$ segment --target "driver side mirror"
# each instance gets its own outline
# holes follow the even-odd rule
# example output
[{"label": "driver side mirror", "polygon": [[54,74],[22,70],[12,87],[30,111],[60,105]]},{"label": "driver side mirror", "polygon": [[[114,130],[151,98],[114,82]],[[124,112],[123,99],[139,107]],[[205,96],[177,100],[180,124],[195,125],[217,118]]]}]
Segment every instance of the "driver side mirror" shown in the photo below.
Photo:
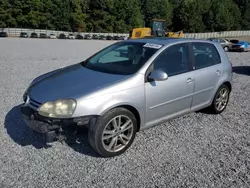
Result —
[{"label": "driver side mirror", "polygon": [[149,80],[158,81],[163,81],[168,79],[168,77],[167,73],[162,70],[156,70],[152,71],[148,77]]}]

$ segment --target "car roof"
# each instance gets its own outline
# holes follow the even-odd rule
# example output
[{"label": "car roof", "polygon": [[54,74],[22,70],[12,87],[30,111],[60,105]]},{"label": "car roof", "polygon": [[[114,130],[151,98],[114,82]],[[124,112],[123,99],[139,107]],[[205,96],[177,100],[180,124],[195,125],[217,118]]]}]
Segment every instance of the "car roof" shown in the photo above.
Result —
[{"label": "car roof", "polygon": [[164,46],[168,44],[180,42],[185,42],[183,41],[190,42],[203,42],[215,44],[214,43],[213,41],[209,41],[204,39],[205,40],[201,39],[185,38],[179,38],[163,37],[145,37],[147,38],[135,39],[129,39],[125,41],[131,42],[148,43],[152,43],[161,45],[165,45]]}]

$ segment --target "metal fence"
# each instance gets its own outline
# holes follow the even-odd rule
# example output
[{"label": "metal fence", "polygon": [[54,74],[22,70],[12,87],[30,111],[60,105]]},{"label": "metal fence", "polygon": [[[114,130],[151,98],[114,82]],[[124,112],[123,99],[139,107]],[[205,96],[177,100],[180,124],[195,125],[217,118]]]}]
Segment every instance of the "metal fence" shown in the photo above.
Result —
[{"label": "metal fence", "polygon": [[8,36],[13,37],[19,37],[21,32],[26,32],[29,36],[34,32],[38,34],[39,36],[42,32],[43,33],[47,35],[54,34],[58,36],[61,33],[63,33],[67,35],[71,33],[73,34],[77,34],[79,33],[84,35],[86,34],[95,35],[93,34],[108,36],[108,35],[113,36],[124,36],[126,37],[130,34],[124,33],[96,33],[78,32],[74,32],[60,31],[54,30],[36,29],[32,29],[14,28],[2,28],[0,30],[4,31],[8,33]]},{"label": "metal fence", "polygon": [[[219,32],[199,33],[184,33],[183,37],[186,38],[196,38],[201,39],[210,38],[215,37],[213,38],[224,37],[233,37],[246,36],[250,36],[250,30],[245,30],[247,31],[227,31]],[[48,35],[50,34],[54,34],[58,36],[61,33],[67,34],[72,33],[74,34],[79,33],[79,32],[73,32],[61,31],[51,30],[33,29],[13,28],[4,28],[0,30],[7,32],[10,37],[19,37],[21,32],[26,32],[30,37],[30,34],[34,32],[40,35],[40,33],[44,33]],[[86,34],[95,35],[93,34],[108,36],[106,35],[114,36],[118,36],[116,35],[128,37],[130,35],[127,33],[94,33],[80,32],[80,33],[84,35]]]},{"label": "metal fence", "polygon": [[211,38],[228,37],[233,37],[246,36],[250,36],[250,31],[248,30],[246,31],[229,31],[217,32],[201,33],[185,33],[184,36],[186,38],[196,38],[200,39]]}]

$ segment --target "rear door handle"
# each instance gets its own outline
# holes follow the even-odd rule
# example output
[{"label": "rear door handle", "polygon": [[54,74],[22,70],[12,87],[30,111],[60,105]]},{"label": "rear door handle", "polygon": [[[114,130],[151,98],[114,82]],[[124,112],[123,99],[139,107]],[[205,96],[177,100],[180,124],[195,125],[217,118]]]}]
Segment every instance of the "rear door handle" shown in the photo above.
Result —
[{"label": "rear door handle", "polygon": [[186,81],[186,83],[190,83],[194,80],[192,78],[188,78]]},{"label": "rear door handle", "polygon": [[216,72],[217,75],[220,75],[220,71],[218,69]]}]

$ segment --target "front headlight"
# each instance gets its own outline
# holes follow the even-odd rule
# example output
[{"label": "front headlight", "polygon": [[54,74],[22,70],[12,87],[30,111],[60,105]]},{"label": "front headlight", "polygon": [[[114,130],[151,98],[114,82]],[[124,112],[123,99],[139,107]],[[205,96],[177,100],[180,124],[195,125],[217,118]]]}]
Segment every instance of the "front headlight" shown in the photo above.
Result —
[{"label": "front headlight", "polygon": [[47,102],[42,105],[38,110],[38,113],[43,116],[55,118],[70,118],[74,112],[76,107],[76,101],[72,99],[59,99],[61,100],[51,101]]},{"label": "front headlight", "polygon": [[243,48],[245,48],[245,45],[241,45],[240,47]]}]

